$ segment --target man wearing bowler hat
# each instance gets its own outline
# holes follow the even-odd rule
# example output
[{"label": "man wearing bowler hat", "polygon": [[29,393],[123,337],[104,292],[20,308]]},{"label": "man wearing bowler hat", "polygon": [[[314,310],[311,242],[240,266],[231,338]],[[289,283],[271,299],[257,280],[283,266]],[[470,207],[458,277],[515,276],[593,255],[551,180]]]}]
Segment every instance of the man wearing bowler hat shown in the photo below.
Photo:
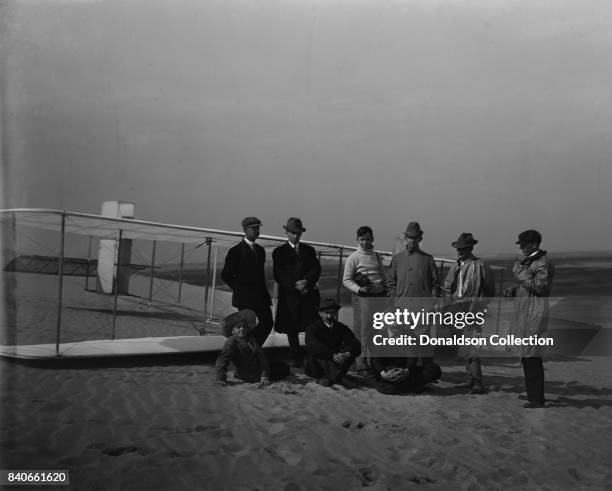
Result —
[{"label": "man wearing bowler hat", "polygon": [[[519,234],[517,243],[523,255],[523,259],[518,259],[513,267],[514,285],[504,290],[504,296],[515,297],[512,327],[516,337],[524,338],[534,335],[540,336],[546,332],[549,313],[549,297],[554,276],[554,267],[547,256],[547,252],[540,248],[542,237],[538,231],[531,229]],[[544,385],[544,374],[541,346],[521,346],[521,362],[523,367],[527,394],[518,398],[528,401],[524,404],[524,408],[545,408]]]},{"label": "man wearing bowler hat", "polygon": [[292,216],[283,227],[289,241],[273,250],[273,270],[274,278],[278,285],[278,299],[275,323],[275,331],[288,334],[287,335],[294,366],[303,367],[303,362],[299,344],[299,332],[304,332],[307,325],[315,321],[318,317],[317,311],[320,301],[320,295],[317,283],[321,273],[321,267],[314,248],[299,241],[305,230],[301,219]]},{"label": "man wearing bowler hat", "polygon": [[[487,305],[495,293],[493,273],[483,260],[474,256],[473,251],[474,247],[478,242],[471,233],[462,233],[456,241],[451,244],[457,251],[457,261],[452,264],[444,282],[443,292],[447,302],[445,310],[451,312],[474,313],[484,311]],[[459,347],[459,355],[466,360],[467,381],[458,387],[467,388],[474,394],[481,394],[485,392],[482,380],[482,374],[481,361],[478,355],[478,347],[469,345]],[[478,325],[469,326],[465,325],[460,331],[463,336],[476,337],[481,333]]]},{"label": "man wearing bowler hat", "polygon": [[232,305],[238,309],[252,309],[256,314],[259,322],[252,334],[261,347],[272,329],[273,323],[271,308],[271,298],[268,291],[265,275],[265,266],[266,254],[264,248],[255,242],[259,236],[262,223],[257,217],[247,217],[242,220],[244,235],[242,240],[228,251],[221,275],[223,280],[232,290]]},{"label": "man wearing bowler hat", "polygon": [[354,384],[345,378],[350,366],[361,352],[361,343],[347,326],[338,321],[338,312],[341,307],[334,299],[326,299],[319,309],[321,316],[318,320],[310,324],[306,330],[306,343],[307,357],[306,374],[317,379],[318,383],[325,386],[339,384],[349,388],[354,388]]}]

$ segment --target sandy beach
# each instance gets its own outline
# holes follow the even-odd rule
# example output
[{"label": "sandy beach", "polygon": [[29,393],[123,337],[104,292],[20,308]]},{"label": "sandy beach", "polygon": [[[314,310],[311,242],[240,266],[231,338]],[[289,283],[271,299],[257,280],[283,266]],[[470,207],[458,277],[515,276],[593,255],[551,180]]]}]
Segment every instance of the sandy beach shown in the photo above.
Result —
[{"label": "sandy beach", "polygon": [[[357,489],[394,490],[422,486],[426,489],[609,489],[612,478],[608,463],[612,454],[612,389],[609,376],[612,366],[612,357],[557,357],[545,362],[547,409],[525,410],[517,396],[525,391],[522,371],[515,358],[484,359],[486,395],[469,395],[454,386],[465,378],[463,364],[449,353],[439,359],[443,371],[442,380],[417,394],[387,395],[376,384],[361,378],[358,389],[324,388],[297,369],[289,379],[261,389],[231,378],[228,388],[215,385],[214,353],[167,358],[140,358],[39,364],[1,360],[2,467],[6,469],[62,469],[70,471],[70,489],[84,490],[147,489],[218,489],[346,490]],[[19,324],[19,341],[52,342],[56,317],[53,294],[54,276],[15,274],[15,318]],[[65,278],[62,340],[78,340],[91,333],[108,338],[111,298],[83,291],[83,279]],[[192,334],[200,315],[156,309],[128,298],[120,300],[117,332],[121,336]],[[220,293],[219,308],[230,308]],[[196,299],[202,292],[195,287],[191,293]],[[273,356],[288,356],[280,349]]]},{"label": "sandy beach", "polygon": [[445,361],[442,382],[416,395],[385,395],[368,385],[355,389],[321,387],[299,371],[288,380],[262,389],[236,381],[225,388],[216,386],[211,358],[186,364],[144,363],[56,369],[28,366],[2,361],[2,417],[3,468],[69,469],[72,489],[288,489],[406,489],[418,484],[428,489],[609,489],[612,478],[608,463],[612,452],[612,390],[609,386],[610,358],[547,362],[546,366],[548,409],[526,411],[517,397],[522,391],[522,370],[515,364],[487,363],[484,370],[492,390],[484,396],[466,395],[452,386],[463,378],[463,366]]}]

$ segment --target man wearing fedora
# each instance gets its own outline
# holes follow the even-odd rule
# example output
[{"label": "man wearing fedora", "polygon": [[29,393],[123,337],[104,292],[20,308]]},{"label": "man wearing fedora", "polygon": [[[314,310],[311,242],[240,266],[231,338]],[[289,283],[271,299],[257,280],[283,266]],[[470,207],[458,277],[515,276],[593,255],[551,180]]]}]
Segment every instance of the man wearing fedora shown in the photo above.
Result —
[{"label": "man wearing fedora", "polygon": [[[471,233],[462,233],[456,241],[451,244],[457,251],[457,261],[452,264],[445,279],[443,289],[444,295],[447,302],[445,310],[455,312],[476,312],[485,310],[486,306],[495,294],[494,278],[491,270],[482,259],[473,256],[473,249],[478,242]],[[459,355],[466,360],[467,381],[457,387],[469,388],[472,394],[481,394],[485,392],[482,380],[482,374],[481,361],[478,355],[478,348],[473,346],[462,346],[459,350]],[[476,337],[480,335],[478,326],[466,326],[461,331],[462,336]]]},{"label": "man wearing fedora", "polygon": [[294,364],[297,368],[303,366],[303,362],[299,344],[299,333],[304,332],[307,325],[315,321],[318,317],[317,311],[320,301],[320,295],[317,283],[321,273],[321,268],[315,249],[311,246],[300,242],[301,235],[306,231],[301,220],[292,216],[283,227],[289,241],[273,250],[273,270],[274,278],[278,285],[278,299],[275,323],[275,331],[287,334],[290,349]]},{"label": "man wearing fedora", "polygon": [[[538,231],[531,229],[519,234],[517,243],[523,255],[523,259],[518,259],[513,267],[514,285],[504,290],[504,296],[515,297],[512,327],[516,336],[522,338],[534,335],[540,336],[546,332],[549,314],[549,297],[554,276],[554,267],[547,256],[547,252],[540,248],[542,237]],[[518,397],[528,401],[524,404],[524,408],[545,408],[544,385],[544,373],[541,346],[521,346],[521,361],[523,368],[527,395]]]},{"label": "man wearing fedora", "polygon": [[361,343],[347,326],[338,321],[338,312],[341,307],[334,299],[326,299],[322,306],[318,309],[321,315],[319,319],[308,326],[306,330],[306,347],[307,355],[306,374],[317,379],[318,383],[325,386],[336,384],[343,385],[348,388],[353,388],[354,384],[345,378],[351,365],[361,352]]},{"label": "man wearing fedora", "polygon": [[[438,271],[433,256],[421,250],[420,245],[423,236],[423,232],[418,222],[409,222],[404,234],[405,246],[404,250],[395,255],[390,264],[387,283],[388,289],[388,296],[394,298],[395,306],[401,309],[407,309],[413,312],[418,312],[422,310],[429,311],[435,306],[434,298],[440,296],[440,285]],[[432,352],[424,352],[421,347],[409,353],[412,357],[421,356],[422,367],[433,362]],[[429,334],[429,325],[417,325],[412,329],[412,334]]]},{"label": "man wearing fedora", "polygon": [[404,234],[405,244],[405,249],[393,257],[390,267],[388,282],[389,296],[394,297],[438,297],[440,290],[440,285],[437,267],[433,256],[421,250],[420,245],[423,236],[423,232],[418,222],[410,222]]},{"label": "man wearing fedora", "polygon": [[243,239],[229,250],[226,256],[224,267],[221,274],[223,280],[232,290],[232,305],[238,309],[251,309],[256,313],[259,323],[252,334],[261,347],[272,330],[273,322],[271,307],[271,298],[268,291],[265,275],[265,266],[266,254],[264,248],[255,242],[259,236],[262,223],[257,217],[247,217],[242,220],[244,235]]}]

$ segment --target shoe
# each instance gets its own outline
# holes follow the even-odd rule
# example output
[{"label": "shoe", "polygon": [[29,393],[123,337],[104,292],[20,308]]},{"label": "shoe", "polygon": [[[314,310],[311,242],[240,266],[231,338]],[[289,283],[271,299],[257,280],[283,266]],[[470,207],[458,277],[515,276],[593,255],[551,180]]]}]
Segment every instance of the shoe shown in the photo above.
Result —
[{"label": "shoe", "polygon": [[525,395],[522,394],[518,396],[518,399],[521,400],[529,401],[528,397]]},{"label": "shoe", "polygon": [[316,383],[322,386],[327,387],[331,386],[329,379],[325,378],[321,378],[316,380]]},{"label": "shoe", "polygon": [[545,404],[543,403],[529,402],[525,404],[522,406],[529,409],[534,408],[545,408]]},{"label": "shoe", "polygon": [[360,369],[357,371],[357,375],[363,378],[369,379],[372,380],[376,379],[375,375],[371,370],[366,368],[367,369]]},{"label": "shoe", "polygon": [[344,377],[339,381],[337,383],[347,389],[353,389],[357,387],[358,385],[347,378],[345,377]]},{"label": "shoe", "polygon": [[454,386],[454,388],[470,388],[470,390],[473,386],[474,385],[473,382],[464,382]]},{"label": "shoe", "polygon": [[471,390],[470,389],[470,394],[484,394],[486,391],[484,387],[481,383],[477,382],[473,384],[473,386]]},{"label": "shoe", "polygon": [[402,393],[402,391],[400,387],[396,385],[388,384],[387,385],[386,383],[381,385],[376,389],[379,393],[387,395],[398,395]]}]

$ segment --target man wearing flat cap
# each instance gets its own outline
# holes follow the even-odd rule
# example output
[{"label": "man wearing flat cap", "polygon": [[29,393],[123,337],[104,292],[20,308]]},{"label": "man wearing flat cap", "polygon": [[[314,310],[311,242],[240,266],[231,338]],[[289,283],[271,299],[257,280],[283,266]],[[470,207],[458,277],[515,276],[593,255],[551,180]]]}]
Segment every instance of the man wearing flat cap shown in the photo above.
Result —
[{"label": "man wearing flat cap", "polygon": [[[514,285],[504,291],[505,296],[515,297],[512,326],[515,336],[522,338],[534,335],[540,336],[546,333],[549,313],[549,297],[554,276],[554,267],[547,256],[547,252],[540,248],[542,237],[538,231],[531,229],[520,233],[516,242],[524,257],[517,260],[513,267]],[[528,401],[524,404],[525,408],[540,408],[545,407],[544,387],[544,374],[541,346],[521,346],[521,362],[523,366],[527,395],[518,397]]]},{"label": "man wearing flat cap", "polygon": [[[452,264],[444,282],[443,291],[446,301],[445,311],[469,313],[482,312],[495,294],[494,278],[491,270],[482,259],[473,256],[473,249],[478,242],[471,233],[462,233],[456,241],[451,244],[457,251],[457,261]],[[470,389],[471,393],[478,394],[484,393],[485,389],[482,382],[482,369],[477,347],[470,346],[460,346],[459,355],[466,360],[467,382],[458,386]],[[470,337],[477,337],[480,333],[477,325],[472,326],[464,326],[460,331],[463,336]]]},{"label": "man wearing flat cap", "polygon": [[223,280],[232,290],[232,305],[238,309],[251,309],[256,313],[259,323],[252,333],[261,347],[272,329],[273,323],[271,308],[271,298],[268,291],[265,275],[265,266],[266,254],[264,248],[255,243],[260,234],[261,221],[256,217],[247,217],[242,220],[244,235],[242,240],[228,251],[221,275]]},{"label": "man wearing flat cap", "polygon": [[321,267],[314,248],[299,241],[305,229],[302,222],[299,218],[291,217],[283,227],[289,241],[273,250],[273,268],[274,278],[278,285],[278,298],[275,325],[275,331],[287,334],[293,362],[296,367],[304,366],[299,344],[299,332],[304,332],[307,325],[315,321],[318,317],[317,309],[320,302],[320,293],[317,285],[321,272]]},{"label": "man wearing flat cap", "polygon": [[345,378],[350,366],[361,352],[361,343],[347,326],[338,321],[338,312],[341,307],[334,299],[326,299],[322,306],[318,309],[321,315],[319,319],[308,326],[306,330],[306,345],[307,355],[306,374],[317,379],[318,383],[325,386],[336,384],[343,385],[348,388],[353,388],[354,384]]}]

